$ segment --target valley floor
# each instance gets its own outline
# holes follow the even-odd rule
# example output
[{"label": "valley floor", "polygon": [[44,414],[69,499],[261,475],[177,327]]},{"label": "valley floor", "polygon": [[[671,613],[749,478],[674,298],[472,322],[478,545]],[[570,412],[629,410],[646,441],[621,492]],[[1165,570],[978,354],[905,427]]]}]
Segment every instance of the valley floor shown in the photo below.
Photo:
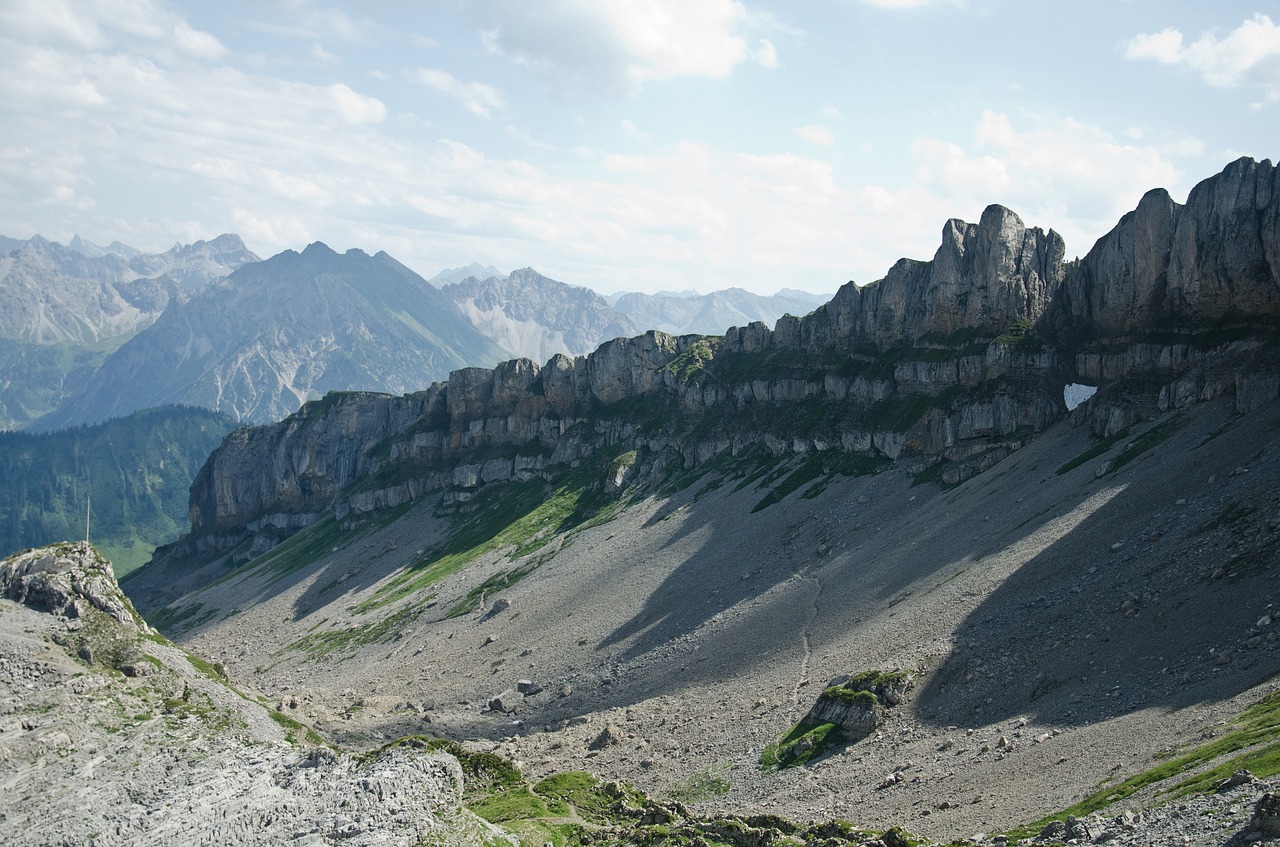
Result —
[{"label": "valley floor", "polygon": [[[798,492],[754,513],[765,492],[752,483],[706,476],[674,495],[636,498],[608,522],[557,537],[520,559],[509,550],[493,551],[423,592],[379,606],[388,585],[445,538],[450,522],[423,501],[383,527],[339,538],[309,565],[295,570],[248,567],[171,605],[172,619],[197,626],[170,635],[276,699],[282,710],[343,741],[372,746],[410,731],[461,739],[516,760],[531,778],[578,768],[702,808],[773,812],[801,819],[839,817],[879,829],[897,824],[938,841],[1000,831],[1041,818],[1167,760],[1171,752],[1229,731],[1223,723],[1277,687],[1280,586],[1280,405],[1241,418],[1217,401],[1149,422],[1072,467],[1096,443],[1083,427],[1062,422],[992,469],[952,489],[919,483],[900,470],[831,482],[809,499]],[[800,768],[762,774],[760,753],[799,720],[830,680],[867,669],[910,671],[915,687],[874,735]],[[447,613],[494,574],[536,562],[536,569],[516,583],[477,595],[477,608],[450,618]],[[1165,799],[1164,784],[1135,793],[1107,814]],[[488,708],[497,695],[514,714]],[[538,691],[518,696],[521,679]]]}]

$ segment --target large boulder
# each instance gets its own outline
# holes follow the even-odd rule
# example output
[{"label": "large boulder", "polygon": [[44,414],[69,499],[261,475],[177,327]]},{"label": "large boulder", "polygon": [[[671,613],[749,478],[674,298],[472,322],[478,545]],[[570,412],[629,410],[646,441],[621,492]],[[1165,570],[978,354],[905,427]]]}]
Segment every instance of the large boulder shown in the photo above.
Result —
[{"label": "large boulder", "polygon": [[58,544],[18,553],[0,562],[0,596],[41,611],[45,611],[71,619],[84,618],[92,608],[103,612],[125,627],[145,633],[154,632],[138,614],[117,583],[111,564],[104,559],[86,542]]}]

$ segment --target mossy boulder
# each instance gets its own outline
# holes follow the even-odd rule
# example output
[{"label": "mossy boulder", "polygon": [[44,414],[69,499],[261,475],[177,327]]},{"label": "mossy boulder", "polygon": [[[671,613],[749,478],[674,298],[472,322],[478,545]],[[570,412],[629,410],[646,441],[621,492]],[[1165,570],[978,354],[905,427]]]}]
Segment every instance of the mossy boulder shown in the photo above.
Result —
[{"label": "mossy boulder", "polygon": [[836,680],[825,689],[811,708],[805,721],[817,725],[829,723],[838,726],[845,741],[852,742],[870,735],[882,723],[884,710],[903,701],[913,682],[912,677],[904,672],[867,671],[856,675]]}]

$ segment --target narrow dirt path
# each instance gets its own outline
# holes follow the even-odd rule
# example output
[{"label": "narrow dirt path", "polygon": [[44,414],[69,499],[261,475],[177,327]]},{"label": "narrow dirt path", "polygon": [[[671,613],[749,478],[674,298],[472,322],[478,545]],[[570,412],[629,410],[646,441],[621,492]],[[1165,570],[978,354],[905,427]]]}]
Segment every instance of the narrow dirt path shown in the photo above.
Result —
[{"label": "narrow dirt path", "polygon": [[[800,540],[807,535],[804,531],[807,524],[817,519],[811,518],[793,528],[785,538],[784,547],[795,581],[810,583],[812,589],[804,622],[800,629],[802,654],[797,676],[791,694],[793,708],[799,711],[801,702],[801,689],[809,684],[809,674],[812,655],[811,633],[819,613],[819,603],[823,590],[822,584],[816,573],[816,562],[813,554],[806,551]],[[825,527],[819,526],[818,530],[820,535]]]}]

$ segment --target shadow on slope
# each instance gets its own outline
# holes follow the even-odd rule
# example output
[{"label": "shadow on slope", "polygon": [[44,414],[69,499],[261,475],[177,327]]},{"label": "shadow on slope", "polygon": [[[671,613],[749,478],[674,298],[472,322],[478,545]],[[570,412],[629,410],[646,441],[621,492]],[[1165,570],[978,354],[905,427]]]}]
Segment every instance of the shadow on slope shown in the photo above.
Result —
[{"label": "shadow on slope", "polygon": [[1236,695],[1280,670],[1280,646],[1268,623],[1280,599],[1276,578],[1280,556],[1280,535],[1272,525],[1280,511],[1276,404],[1252,416],[1225,420],[1194,411],[1172,425],[1168,441],[1100,479],[1093,479],[1094,464],[1067,472],[1084,477],[1083,492],[1123,486],[1072,529],[1023,564],[967,615],[954,634],[954,647],[918,695],[915,709],[922,718],[943,725],[980,726],[1027,714],[1049,723],[1086,724],[1146,706],[1173,708]]}]

